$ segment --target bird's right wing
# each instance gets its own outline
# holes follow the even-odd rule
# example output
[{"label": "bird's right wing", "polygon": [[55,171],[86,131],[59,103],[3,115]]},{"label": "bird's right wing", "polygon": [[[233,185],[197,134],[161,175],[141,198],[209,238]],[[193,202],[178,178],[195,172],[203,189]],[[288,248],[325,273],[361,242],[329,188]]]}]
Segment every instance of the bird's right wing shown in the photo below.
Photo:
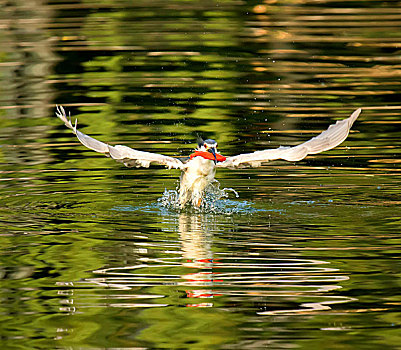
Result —
[{"label": "bird's right wing", "polygon": [[56,114],[65,124],[70,129],[71,129],[81,143],[88,148],[100,153],[102,153],[111,158],[123,163],[128,167],[149,167],[151,163],[156,163],[162,165],[164,165],[170,169],[173,168],[182,168],[183,164],[181,160],[171,157],[154,153],[138,151],[129,147],[121,145],[112,146],[97,140],[77,130],[77,119],[74,126],[71,122],[71,118],[67,116],[63,106],[57,106]]},{"label": "bird's right wing", "polygon": [[280,147],[276,149],[269,149],[246,154],[242,154],[235,156],[229,157],[223,162],[217,164],[217,167],[237,168],[248,167],[256,167],[260,166],[264,163],[274,160],[281,159],[289,161],[298,161],[310,154],[316,154],[333,148],[340,144],[346,139],[353,124],[361,112],[360,108],[352,112],[351,116],[346,119],[339,121],[329,126],[329,128],[317,136],[299,145],[292,147]]}]

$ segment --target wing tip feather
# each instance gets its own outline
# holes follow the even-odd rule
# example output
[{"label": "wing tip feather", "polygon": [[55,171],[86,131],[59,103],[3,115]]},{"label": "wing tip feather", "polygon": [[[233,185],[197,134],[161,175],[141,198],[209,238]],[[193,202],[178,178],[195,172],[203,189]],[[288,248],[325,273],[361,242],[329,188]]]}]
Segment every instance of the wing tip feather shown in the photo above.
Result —
[{"label": "wing tip feather", "polygon": [[77,119],[72,124],[70,112],[68,116],[63,106],[56,104],[56,110],[55,114],[75,134],[80,142],[86,147],[95,151],[103,154],[115,160],[124,164],[129,167],[133,166],[138,167],[149,167],[152,162],[160,164],[165,166],[169,169],[175,168],[178,169],[183,169],[184,163],[179,159],[159,154],[152,153],[135,150],[129,147],[120,145],[112,146],[109,145],[91,137],[83,133],[77,129]]},{"label": "wing tip feather", "polygon": [[[276,149],[269,149],[246,154],[242,154],[231,157],[228,157],[226,161],[221,163],[219,167],[236,168],[249,166],[253,167],[258,166],[271,160],[283,159],[289,161],[298,161],[304,159],[309,154],[314,154],[329,150],[339,145],[346,139],[353,124],[362,112],[363,108],[357,108],[348,118],[337,121],[336,123],[329,126],[328,129],[311,139],[294,147],[280,147]],[[320,144],[315,145],[315,147],[310,147],[312,142],[320,141]],[[321,136],[326,137],[330,135],[330,137],[322,143],[322,137],[318,137]],[[262,155],[264,159],[261,158]]]}]

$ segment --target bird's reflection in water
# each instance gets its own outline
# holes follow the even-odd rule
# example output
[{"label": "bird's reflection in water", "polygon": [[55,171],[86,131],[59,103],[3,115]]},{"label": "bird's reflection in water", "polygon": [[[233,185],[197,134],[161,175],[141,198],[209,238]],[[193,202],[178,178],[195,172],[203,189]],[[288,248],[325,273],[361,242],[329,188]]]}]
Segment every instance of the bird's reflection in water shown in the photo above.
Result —
[{"label": "bird's reflection in water", "polygon": [[[332,292],[341,289],[340,282],[349,279],[337,269],[330,266],[327,261],[303,258],[294,246],[287,243],[266,226],[257,225],[253,228],[261,231],[243,232],[243,226],[234,224],[234,218],[197,213],[182,213],[177,216],[162,216],[163,236],[165,240],[150,234],[145,241],[127,241],[123,246],[132,245],[130,251],[137,256],[132,259],[136,264],[105,268],[93,271],[96,276],[76,283],[67,282],[73,291],[75,308],[96,306],[111,307],[141,308],[173,306],[228,308],[239,310],[251,308],[258,315],[312,313],[331,309],[331,305],[348,302],[353,299]],[[88,299],[82,291],[94,289],[100,300]],[[171,239],[171,234],[178,231],[179,241],[175,238]],[[175,298],[178,293],[181,297]]]},{"label": "bird's reflection in water", "polygon": [[[216,279],[213,270],[214,265],[219,263],[214,259],[212,249],[212,243],[213,233],[212,224],[208,219],[212,216],[198,215],[193,215],[182,213],[179,217],[179,221],[178,226],[182,245],[183,265],[191,270],[189,273],[182,276],[185,284],[195,288],[186,290],[186,294],[188,298],[212,298],[216,295],[221,295],[210,289],[204,288],[200,289],[196,287],[213,287],[215,284],[223,281]],[[210,307],[214,305],[210,302],[206,303],[197,303],[187,304],[187,306],[196,307]],[[197,272],[192,272],[195,268]]]}]

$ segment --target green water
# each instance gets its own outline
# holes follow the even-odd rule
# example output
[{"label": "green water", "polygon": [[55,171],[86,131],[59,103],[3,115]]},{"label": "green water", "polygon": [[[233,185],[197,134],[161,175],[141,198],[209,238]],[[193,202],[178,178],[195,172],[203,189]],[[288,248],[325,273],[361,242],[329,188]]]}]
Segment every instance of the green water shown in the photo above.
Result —
[{"label": "green water", "polygon": [[[401,1],[113,1],[34,1],[30,4],[18,0],[0,3],[0,348],[5,349],[397,349],[401,348],[401,270],[400,127]],[[295,163],[277,161],[258,169],[218,169],[219,189],[230,188],[212,211],[174,210],[165,205],[176,189],[180,172],[159,167],[130,169],[83,147],[55,116],[55,104],[62,104],[79,122],[80,130],[105,142],[173,156],[186,156],[194,149],[197,136],[216,139],[224,156],[304,142],[357,108],[364,108],[345,143],[336,148]]]}]

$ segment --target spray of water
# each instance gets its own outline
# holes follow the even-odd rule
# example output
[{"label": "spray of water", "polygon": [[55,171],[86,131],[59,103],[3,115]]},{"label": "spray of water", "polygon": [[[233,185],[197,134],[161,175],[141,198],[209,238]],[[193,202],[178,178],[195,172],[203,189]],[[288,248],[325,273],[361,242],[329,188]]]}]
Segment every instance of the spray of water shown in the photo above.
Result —
[{"label": "spray of water", "polygon": [[220,183],[216,180],[207,187],[200,207],[193,207],[189,201],[184,208],[181,208],[178,189],[174,190],[165,190],[161,198],[158,199],[158,205],[165,209],[178,212],[185,211],[189,211],[205,213],[223,214],[250,213],[250,211],[254,210],[248,202],[244,201],[239,202],[229,199],[230,195],[234,195],[235,199],[239,197],[238,193],[233,188],[226,188],[220,189]]}]

